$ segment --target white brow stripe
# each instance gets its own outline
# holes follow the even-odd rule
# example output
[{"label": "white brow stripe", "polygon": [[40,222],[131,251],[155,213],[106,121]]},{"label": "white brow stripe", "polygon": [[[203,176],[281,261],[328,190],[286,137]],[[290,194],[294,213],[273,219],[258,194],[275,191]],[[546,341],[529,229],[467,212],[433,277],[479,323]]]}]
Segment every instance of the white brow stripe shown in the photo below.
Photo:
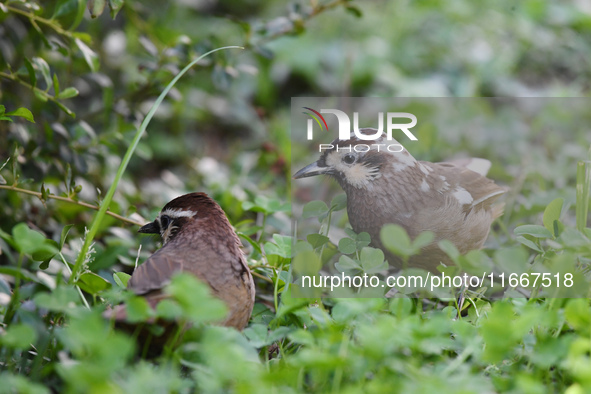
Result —
[{"label": "white brow stripe", "polygon": [[169,208],[163,211],[162,210],[161,216],[164,215],[168,216],[171,218],[175,219],[183,217],[192,217],[198,212],[189,210],[183,210],[179,208],[175,209],[171,209]]}]

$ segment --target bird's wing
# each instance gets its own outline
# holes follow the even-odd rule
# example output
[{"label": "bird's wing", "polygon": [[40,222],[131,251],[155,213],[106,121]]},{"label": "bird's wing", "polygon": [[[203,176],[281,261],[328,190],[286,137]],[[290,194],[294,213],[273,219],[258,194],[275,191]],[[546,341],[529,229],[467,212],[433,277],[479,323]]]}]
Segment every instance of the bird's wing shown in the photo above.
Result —
[{"label": "bird's wing", "polygon": [[460,201],[463,188],[472,198],[464,199],[467,211],[474,209],[483,209],[488,210],[499,196],[507,192],[507,188],[498,185],[492,180],[487,178],[479,173],[472,170],[467,166],[458,166],[451,163],[437,163],[441,173],[445,175],[450,185],[450,191],[452,194],[457,193]]},{"label": "bird's wing", "polygon": [[141,265],[136,268],[128,282],[128,288],[137,294],[145,294],[155,290],[161,289],[169,283],[173,274],[183,270],[182,259],[175,258],[173,254],[168,251],[165,246],[151,256]]},{"label": "bird's wing", "polygon": [[462,159],[458,159],[447,162],[455,165],[459,167],[463,167],[475,172],[483,176],[486,176],[492,164],[489,160],[480,158],[466,158]]}]

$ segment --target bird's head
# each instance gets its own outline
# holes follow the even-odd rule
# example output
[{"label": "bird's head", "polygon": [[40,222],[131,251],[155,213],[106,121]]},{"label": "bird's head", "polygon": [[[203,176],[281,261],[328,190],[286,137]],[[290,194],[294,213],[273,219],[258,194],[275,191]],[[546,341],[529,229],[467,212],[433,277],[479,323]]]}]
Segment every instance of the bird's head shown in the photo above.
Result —
[{"label": "bird's head", "polygon": [[166,204],[153,222],[148,223],[140,228],[137,232],[151,234],[160,234],[164,245],[182,233],[184,229],[192,228],[196,229],[204,227],[213,227],[213,230],[221,226],[231,228],[223,211],[216,202],[204,193],[191,193],[175,198]]},{"label": "bird's head", "polygon": [[[347,140],[334,140],[331,144],[331,148],[323,151],[321,157],[315,162],[299,170],[292,178],[297,179],[323,174],[333,176],[345,190],[352,188],[358,189],[371,187],[372,183],[381,178],[390,171],[399,171],[416,164],[416,160],[395,139],[388,140],[384,133],[378,140],[362,140],[355,136]],[[359,130],[364,134],[375,135],[376,129],[367,128]]]}]

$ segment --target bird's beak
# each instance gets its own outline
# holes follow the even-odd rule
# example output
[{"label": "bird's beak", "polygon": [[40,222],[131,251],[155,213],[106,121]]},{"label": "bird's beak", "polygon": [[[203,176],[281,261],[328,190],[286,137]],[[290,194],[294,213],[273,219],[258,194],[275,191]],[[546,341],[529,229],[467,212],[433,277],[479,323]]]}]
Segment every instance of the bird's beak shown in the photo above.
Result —
[{"label": "bird's beak", "polygon": [[155,222],[150,222],[143,226],[137,231],[140,233],[155,234],[159,234],[160,232],[158,224]]},{"label": "bird's beak", "polygon": [[317,162],[314,162],[296,172],[293,176],[293,179],[297,179],[314,176],[324,174],[330,174],[330,167],[323,167],[319,166]]}]

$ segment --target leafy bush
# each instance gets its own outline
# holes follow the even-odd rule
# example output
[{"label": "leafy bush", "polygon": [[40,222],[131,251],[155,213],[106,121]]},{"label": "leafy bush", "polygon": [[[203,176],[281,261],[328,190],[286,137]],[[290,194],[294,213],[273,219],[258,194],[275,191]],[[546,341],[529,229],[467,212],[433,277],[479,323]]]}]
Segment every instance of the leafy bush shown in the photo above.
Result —
[{"label": "leafy bush", "polygon": [[[423,392],[588,392],[591,307],[587,298],[542,298],[534,292],[529,298],[492,299],[473,292],[459,314],[454,300],[431,298],[296,298],[289,284],[291,274],[335,260],[337,269],[358,273],[382,270],[383,253],[369,247],[367,236],[346,229],[338,240],[322,231],[299,240],[287,235],[291,230],[289,195],[292,156],[299,160],[304,153],[290,147],[288,99],[295,96],[588,95],[590,14],[581,4],[497,1],[478,4],[465,0],[443,6],[430,2],[359,3],[343,0],[284,3],[239,1],[195,2],[57,0],[53,1],[12,0],[0,3],[0,330],[0,392]],[[448,142],[437,138],[439,130],[424,130],[430,142],[418,155],[427,160],[440,160],[460,152],[497,158],[491,177],[511,185],[505,216],[495,224],[488,249],[461,257],[448,250],[462,269],[476,260],[513,261],[527,273],[541,265],[573,265],[585,277],[591,256],[591,233],[588,227],[589,179],[587,118],[578,119],[581,126],[566,137],[552,132],[566,114],[556,111],[530,123],[531,133],[514,134],[500,127],[494,144],[458,132]],[[170,198],[195,189],[207,192],[221,204],[240,235],[257,287],[257,301],[250,324],[242,333],[212,324],[220,318],[224,307],[191,277],[179,276],[166,288],[171,298],[154,311],[124,289],[130,272],[156,248],[152,240],[135,237],[136,226],[151,218]],[[131,318],[158,339],[162,330],[150,323],[153,318],[191,322],[177,347],[174,335],[157,358],[150,358],[136,333],[117,328],[102,315],[106,307],[125,302]],[[316,201],[304,207],[304,216],[347,229],[342,194],[329,203]],[[140,139],[141,122],[166,86],[187,64],[210,50],[234,44],[246,49],[219,51],[197,63],[170,91]],[[409,256],[418,248],[401,234],[391,248]],[[307,259],[292,262],[293,248],[307,253]]]}]

